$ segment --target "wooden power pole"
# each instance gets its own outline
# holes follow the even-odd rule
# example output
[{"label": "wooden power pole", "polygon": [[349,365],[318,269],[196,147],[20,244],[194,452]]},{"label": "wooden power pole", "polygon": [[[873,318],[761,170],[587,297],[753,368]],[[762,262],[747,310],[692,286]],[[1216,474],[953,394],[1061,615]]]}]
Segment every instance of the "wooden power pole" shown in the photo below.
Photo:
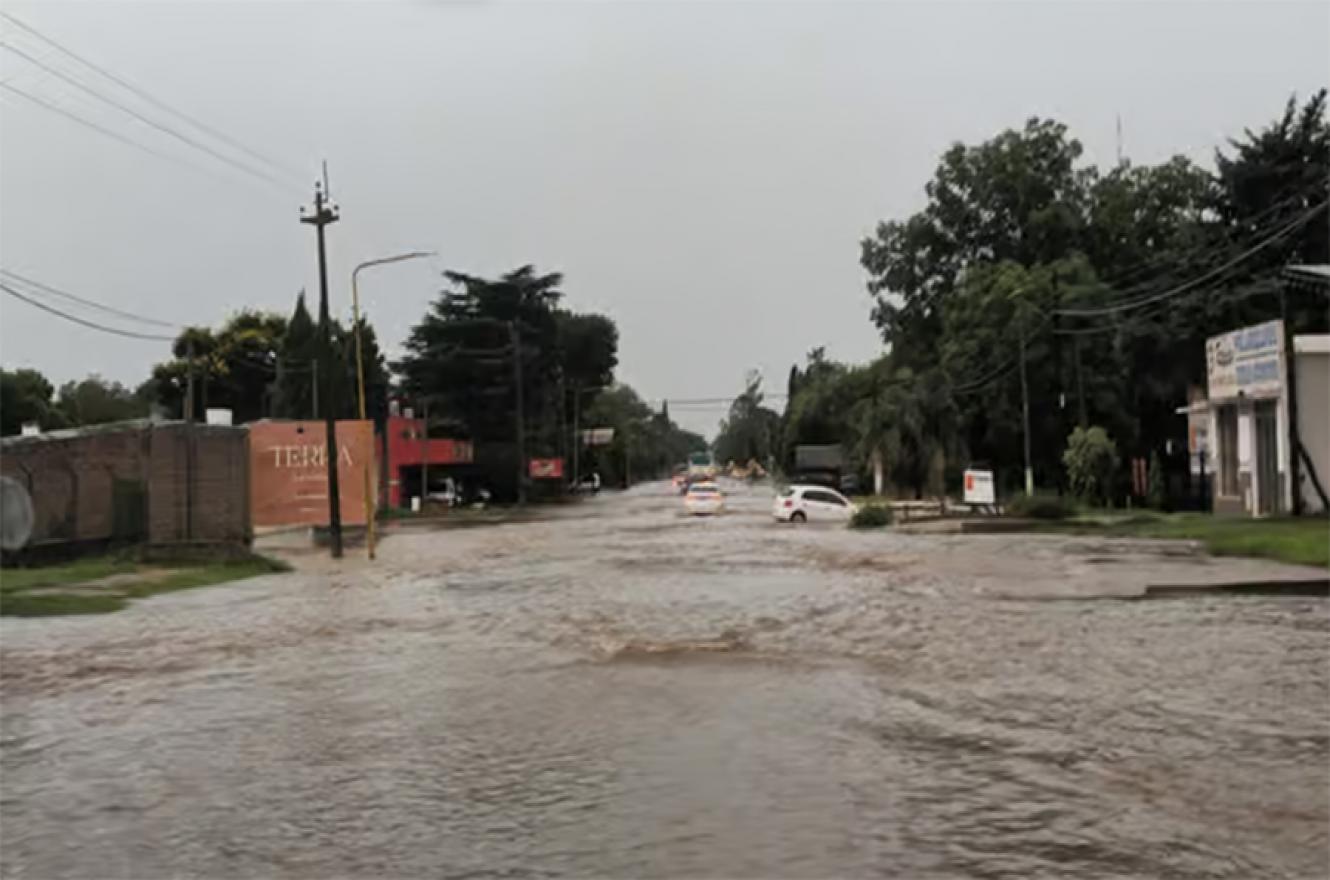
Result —
[{"label": "wooden power pole", "polygon": [[330,546],[332,558],[340,558],[343,552],[338,473],[338,448],[336,434],[331,331],[325,243],[325,227],[339,219],[337,208],[326,201],[325,185],[315,184],[313,213],[302,213],[301,221],[316,227],[320,293],[319,316],[320,342],[318,380],[323,386],[322,402],[324,410],[329,511]]}]

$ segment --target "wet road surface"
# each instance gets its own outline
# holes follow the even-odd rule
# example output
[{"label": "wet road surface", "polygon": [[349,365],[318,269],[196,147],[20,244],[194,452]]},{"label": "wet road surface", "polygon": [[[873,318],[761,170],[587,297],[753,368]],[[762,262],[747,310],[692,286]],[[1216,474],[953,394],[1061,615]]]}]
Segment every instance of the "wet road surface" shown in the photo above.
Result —
[{"label": "wet road surface", "polygon": [[592,500],[535,522],[447,531],[403,530],[387,539],[375,568],[302,556],[298,573],[153,598],[113,616],[0,621],[0,872],[6,877],[652,876],[661,877],[1324,877],[1330,869],[1330,610],[1318,597],[1205,596],[1155,601],[1105,599],[1142,572],[1200,570],[1211,564],[1157,546],[1020,536],[913,536],[772,524],[767,489],[738,490],[724,518],[688,520],[662,485]]}]

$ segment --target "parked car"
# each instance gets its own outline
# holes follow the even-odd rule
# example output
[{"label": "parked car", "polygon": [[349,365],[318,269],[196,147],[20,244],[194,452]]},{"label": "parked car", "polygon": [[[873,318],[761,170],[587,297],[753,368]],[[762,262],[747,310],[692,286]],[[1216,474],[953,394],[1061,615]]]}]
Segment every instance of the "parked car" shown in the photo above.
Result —
[{"label": "parked car", "polygon": [[597,494],[601,487],[601,480],[598,472],[595,472],[582,478],[580,482],[574,487],[574,491],[581,494]]},{"label": "parked car", "polygon": [[721,513],[724,508],[724,495],[714,482],[697,482],[690,485],[684,495],[684,505],[687,512],[693,515],[712,515]]},{"label": "parked car", "polygon": [[810,522],[849,521],[856,508],[847,498],[835,490],[817,485],[797,484],[786,487],[778,493],[774,503],[773,516],[778,521],[796,523]]},{"label": "parked car", "polygon": [[426,497],[429,502],[450,507],[456,506],[461,502],[457,485],[451,477],[447,477],[443,481],[432,486]]}]

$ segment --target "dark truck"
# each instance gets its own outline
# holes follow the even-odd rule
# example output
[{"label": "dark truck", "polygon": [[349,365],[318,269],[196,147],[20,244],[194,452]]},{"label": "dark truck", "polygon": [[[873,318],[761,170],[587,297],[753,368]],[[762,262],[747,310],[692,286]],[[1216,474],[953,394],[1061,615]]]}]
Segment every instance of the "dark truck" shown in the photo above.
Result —
[{"label": "dark truck", "polygon": [[855,493],[858,489],[858,477],[847,464],[843,448],[837,444],[827,445],[796,445],[795,450],[795,467],[792,482],[820,485],[836,489],[844,493]]}]

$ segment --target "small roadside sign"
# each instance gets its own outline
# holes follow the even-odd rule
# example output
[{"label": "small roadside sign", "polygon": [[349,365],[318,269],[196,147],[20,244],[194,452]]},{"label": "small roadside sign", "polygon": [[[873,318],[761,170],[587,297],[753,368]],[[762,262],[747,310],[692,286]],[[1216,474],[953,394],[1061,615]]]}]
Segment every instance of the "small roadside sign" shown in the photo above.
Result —
[{"label": "small roadside sign", "polygon": [[563,458],[534,458],[529,460],[529,476],[533,479],[561,479],[564,473]]},{"label": "small roadside sign", "polygon": [[991,470],[977,470],[967,469],[964,473],[964,502],[968,504],[991,505],[995,503],[995,495],[993,474]]}]

